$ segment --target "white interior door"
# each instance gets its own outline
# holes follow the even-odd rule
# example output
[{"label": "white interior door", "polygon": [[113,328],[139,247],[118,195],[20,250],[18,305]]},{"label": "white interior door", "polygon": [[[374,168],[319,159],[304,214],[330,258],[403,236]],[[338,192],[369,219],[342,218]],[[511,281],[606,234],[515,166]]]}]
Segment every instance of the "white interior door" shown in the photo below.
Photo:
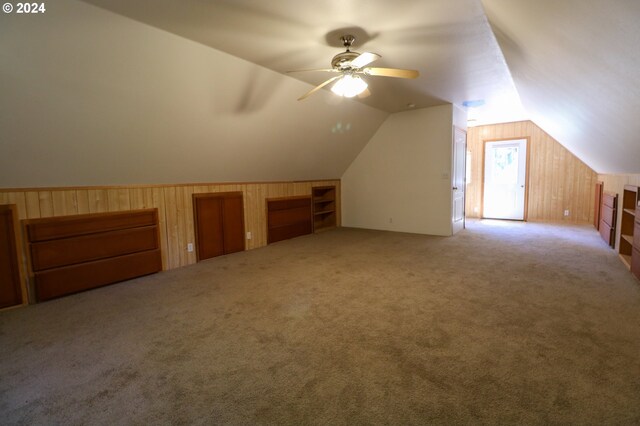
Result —
[{"label": "white interior door", "polygon": [[452,230],[454,234],[464,228],[465,212],[465,202],[466,152],[466,132],[456,127],[454,131],[453,160],[452,199],[453,199],[452,212]]},{"label": "white interior door", "polygon": [[526,165],[526,139],[486,142],[485,147],[484,188],[483,211],[484,218],[523,220],[525,207]]}]

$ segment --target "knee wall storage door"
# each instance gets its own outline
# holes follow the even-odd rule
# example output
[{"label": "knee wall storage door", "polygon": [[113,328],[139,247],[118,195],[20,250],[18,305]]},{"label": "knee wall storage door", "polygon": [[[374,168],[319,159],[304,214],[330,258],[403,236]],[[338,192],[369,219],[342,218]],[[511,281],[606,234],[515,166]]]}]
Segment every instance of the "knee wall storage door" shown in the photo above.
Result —
[{"label": "knee wall storage door", "polygon": [[0,308],[17,305],[23,302],[22,298],[21,283],[20,277],[16,235],[16,222],[15,205],[2,205],[0,208]]},{"label": "knee wall storage door", "polygon": [[242,192],[229,192],[227,193],[217,193],[197,194],[193,195],[196,243],[198,261],[221,255],[245,250],[244,231],[244,220],[243,197]]}]

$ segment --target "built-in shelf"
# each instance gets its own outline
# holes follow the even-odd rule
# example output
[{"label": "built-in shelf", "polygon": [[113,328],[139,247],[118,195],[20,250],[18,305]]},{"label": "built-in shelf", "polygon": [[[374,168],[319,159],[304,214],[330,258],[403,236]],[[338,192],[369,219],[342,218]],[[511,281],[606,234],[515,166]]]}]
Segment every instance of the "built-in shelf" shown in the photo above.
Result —
[{"label": "built-in shelf", "polygon": [[623,210],[624,212],[629,214],[635,217],[635,210],[627,208],[624,208]]},{"label": "built-in shelf", "polygon": [[619,256],[627,268],[630,268],[631,266],[631,257],[630,255],[626,255],[620,254]]},{"label": "built-in shelf", "polygon": [[629,235],[621,234],[621,239],[627,242],[632,245],[633,245],[633,239],[634,239],[632,235],[631,236]]},{"label": "built-in shelf", "polygon": [[314,232],[318,232],[333,228],[337,225],[336,202],[336,186],[325,186],[321,187],[312,187],[313,211],[313,224]]}]

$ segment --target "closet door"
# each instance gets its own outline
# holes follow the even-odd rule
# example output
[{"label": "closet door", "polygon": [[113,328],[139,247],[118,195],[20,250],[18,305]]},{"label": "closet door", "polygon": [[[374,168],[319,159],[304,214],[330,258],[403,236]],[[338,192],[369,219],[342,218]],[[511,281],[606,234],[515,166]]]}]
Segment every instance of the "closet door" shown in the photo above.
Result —
[{"label": "closet door", "polygon": [[13,206],[4,205],[0,207],[0,308],[17,305],[22,303],[22,299],[19,267],[18,263],[17,250],[15,227],[15,218]]},{"label": "closet door", "polygon": [[213,257],[245,250],[243,198],[242,192],[230,192],[226,193],[194,194],[194,217],[197,252],[198,261]]},{"label": "closet door", "polygon": [[223,216],[222,207],[223,199],[220,197],[198,197],[194,196],[194,206],[196,230],[197,256],[199,261],[224,254],[223,225]]},{"label": "closet door", "polygon": [[242,194],[230,196],[224,198],[222,207],[223,211],[223,230],[224,252],[225,254],[244,251],[245,247],[244,230],[244,224],[243,201]]}]

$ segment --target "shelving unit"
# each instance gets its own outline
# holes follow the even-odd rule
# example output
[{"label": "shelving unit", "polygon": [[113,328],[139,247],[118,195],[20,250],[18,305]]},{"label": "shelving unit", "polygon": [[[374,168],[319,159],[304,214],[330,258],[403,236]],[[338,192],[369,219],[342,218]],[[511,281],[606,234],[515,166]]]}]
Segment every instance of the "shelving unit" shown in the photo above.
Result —
[{"label": "shelving unit", "polygon": [[313,207],[313,226],[314,232],[321,232],[321,231],[336,227],[337,222],[336,205],[336,186],[324,186],[322,187],[312,187]]},{"label": "shelving unit", "polygon": [[622,260],[628,268],[631,268],[632,261],[632,257],[634,250],[639,253],[636,256],[640,255],[640,247],[634,245],[634,228],[637,228],[636,223],[636,213],[638,210],[638,187],[631,185],[625,185],[623,194],[622,205],[622,216],[620,228],[619,254]]}]

